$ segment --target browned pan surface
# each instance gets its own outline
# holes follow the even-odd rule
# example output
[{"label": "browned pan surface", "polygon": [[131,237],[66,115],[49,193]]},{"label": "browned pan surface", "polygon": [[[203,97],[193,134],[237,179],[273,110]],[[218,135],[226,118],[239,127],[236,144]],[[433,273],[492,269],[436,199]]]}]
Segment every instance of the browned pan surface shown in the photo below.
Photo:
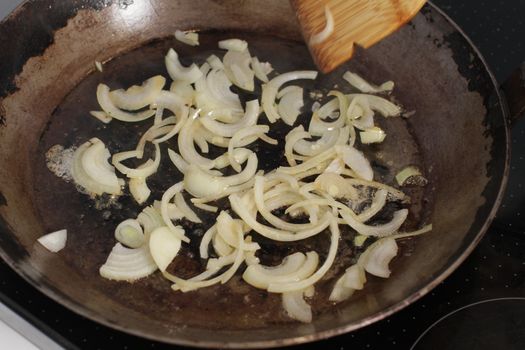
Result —
[{"label": "browned pan surface", "polygon": [[[56,177],[46,168],[44,153],[56,143],[70,148],[96,136],[106,142],[112,152],[132,149],[148,123],[132,126],[113,121],[107,127],[88,115],[88,111],[97,109],[95,90],[99,82],[107,83],[113,88],[125,87],[157,74],[165,74],[163,58],[168,48],[174,46],[184,60],[200,62],[216,50],[216,40],[234,36],[249,40],[251,53],[272,62],[278,72],[314,68],[307,50],[301,42],[287,4],[279,1],[268,2],[269,13],[261,10],[257,2],[138,2],[125,8],[114,5],[99,10],[81,11],[55,34],[55,41],[43,55],[29,60],[17,78],[19,90],[1,100],[7,121],[0,128],[0,191],[7,205],[0,204],[2,223],[2,255],[23,275],[47,293],[78,312],[120,329],[159,340],[182,344],[243,347],[282,344],[320,338],[362,326],[410,303],[436,284],[462,260],[480,237],[499,199],[506,159],[504,121],[491,78],[475,52],[448,21],[431,7],[392,37],[368,51],[359,53],[349,64],[329,76],[323,76],[305,88],[328,91],[336,84],[341,88],[347,84],[339,78],[346,69],[351,69],[376,82],[392,79],[396,82],[395,98],[409,110],[417,113],[409,118],[376,119],[389,134],[385,143],[364,150],[373,155],[376,174],[390,184],[396,172],[410,163],[423,167],[431,183],[425,190],[412,190],[411,217],[407,229],[429,222],[435,224],[433,233],[414,241],[403,241],[401,253],[392,266],[394,274],[386,281],[370,277],[365,290],[336,308],[326,302],[332,278],[352,261],[355,251],[348,245],[353,235],[346,233],[336,266],[319,286],[314,301],[314,324],[302,325],[290,321],[281,310],[279,297],[255,290],[237,278],[227,284],[184,294],[171,292],[167,281],[157,274],[133,284],[110,282],[99,277],[98,270],[114,244],[113,229],[122,219],[136,216],[140,209],[127,194],[109,206],[103,200],[95,202],[77,191],[74,185]],[[40,234],[65,227],[69,232],[68,246],[56,256],[33,243]],[[303,245],[265,246],[264,257],[267,261],[313,246],[323,255],[329,243],[327,234]],[[171,266],[186,278],[202,269],[200,260],[192,259],[196,246],[192,244]],[[177,28],[202,28],[201,46],[193,49],[166,36]],[[181,177],[167,164],[152,180],[154,199]],[[259,145],[258,153],[267,169],[283,161],[277,148]],[[93,61],[110,59],[102,73],[93,71]],[[197,237],[203,234],[205,227],[187,226],[187,230]],[[279,126],[272,133],[281,134],[286,130]],[[214,16],[201,16],[212,8]]]}]

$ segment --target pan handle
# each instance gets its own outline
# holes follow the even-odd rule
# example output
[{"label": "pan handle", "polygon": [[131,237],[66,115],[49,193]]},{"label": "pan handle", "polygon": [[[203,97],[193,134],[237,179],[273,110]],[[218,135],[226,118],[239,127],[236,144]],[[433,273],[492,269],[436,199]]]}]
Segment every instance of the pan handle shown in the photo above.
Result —
[{"label": "pan handle", "polygon": [[507,99],[508,104],[510,113],[510,121],[511,125],[513,124],[521,117],[525,114],[525,61],[521,66],[517,68],[503,84],[501,87]]}]

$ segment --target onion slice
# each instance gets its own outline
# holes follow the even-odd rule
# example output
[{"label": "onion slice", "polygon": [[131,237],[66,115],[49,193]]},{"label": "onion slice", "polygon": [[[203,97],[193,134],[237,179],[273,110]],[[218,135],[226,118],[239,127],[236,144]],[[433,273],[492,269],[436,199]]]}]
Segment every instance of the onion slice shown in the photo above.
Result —
[{"label": "onion slice", "polygon": [[186,31],[176,30],[174,34],[175,38],[179,41],[185,44],[192,46],[198,46],[199,44],[199,34],[195,32],[190,31]]},{"label": "onion slice", "polygon": [[104,84],[99,84],[97,88],[97,100],[100,106],[107,115],[112,118],[125,122],[139,122],[149,118],[155,115],[155,110],[146,110],[141,112],[133,113],[126,112],[120,109],[115,105],[110,96],[110,90],[108,86]]},{"label": "onion slice", "polygon": [[408,209],[402,209],[394,212],[392,220],[388,223],[381,225],[372,226],[364,224],[360,222],[345,211],[341,211],[339,212],[344,221],[361,235],[370,236],[381,237],[385,237],[392,234],[398,230],[407,218],[408,213]]},{"label": "onion slice", "polygon": [[185,67],[180,63],[179,58],[177,53],[174,49],[170,49],[165,57],[165,63],[169,76],[175,81],[185,81],[189,83],[193,83],[197,81],[202,75],[202,73],[197,65],[193,64],[189,67]]},{"label": "onion slice", "polygon": [[65,229],[49,233],[37,239],[37,241],[49,251],[55,253],[61,250],[65,247],[67,238],[67,230]]},{"label": "onion slice", "polygon": [[112,91],[110,93],[110,97],[116,107],[127,110],[138,110],[147,106],[153,103],[162,90],[167,80],[162,76],[158,75],[148,79],[140,86],[134,85],[126,90],[121,89]]},{"label": "onion slice", "polygon": [[324,13],[326,21],[325,27],[319,32],[310,36],[309,45],[317,45],[321,43],[327,39],[333,33],[334,29],[334,19],[332,14],[327,4],[324,8]]},{"label": "onion slice", "polygon": [[148,276],[157,270],[157,266],[151,256],[146,246],[142,246],[141,248],[132,249],[126,248],[119,243],[117,243],[113,248],[105,263],[100,267],[99,272],[102,277],[112,280],[132,282]]},{"label": "onion slice", "polygon": [[358,263],[360,265],[369,273],[377,277],[388,278],[391,273],[388,266],[391,260],[397,255],[398,247],[395,239],[390,237],[383,238],[373,243],[359,258]]},{"label": "onion slice", "polygon": [[304,293],[303,289],[298,291],[288,292],[282,294],[282,304],[285,311],[290,318],[297,320],[304,323],[310,323],[312,320],[312,310],[310,305],[303,299]]}]

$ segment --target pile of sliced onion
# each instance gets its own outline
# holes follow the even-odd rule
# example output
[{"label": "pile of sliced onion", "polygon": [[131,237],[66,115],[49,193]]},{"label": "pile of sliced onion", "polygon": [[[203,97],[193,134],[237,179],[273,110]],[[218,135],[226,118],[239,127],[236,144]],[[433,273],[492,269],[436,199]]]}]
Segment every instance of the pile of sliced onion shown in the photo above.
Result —
[{"label": "pile of sliced onion", "polygon": [[[90,113],[105,124],[113,119],[133,123],[152,119],[133,149],[117,151],[109,162],[110,153],[101,140],[94,138],[80,146],[75,152],[72,173],[74,181],[92,195],[122,195],[125,182],[117,176],[117,171],[128,179],[129,192],[143,208],[136,218],[125,219],[114,229],[116,243],[100,271],[101,277],[117,280],[134,281],[149,275],[158,269],[176,291],[187,292],[226,283],[240,270],[244,281],[255,288],[281,294],[283,308],[289,317],[302,322],[311,322],[313,311],[307,300],[314,296],[316,283],[330,278],[342,235],[347,235],[344,227],[357,232],[354,242],[358,246],[373,241],[356,262],[335,278],[329,301],[341,302],[365,287],[366,273],[385,278],[390,276],[389,262],[399,253],[396,240],[429,232],[431,225],[413,232],[399,232],[408,217],[408,209],[395,210],[391,220],[378,225],[370,222],[383,210],[389,201],[406,201],[406,195],[397,189],[374,180],[374,172],[369,160],[358,148],[360,144],[382,143],[386,136],[385,131],[374,124],[378,114],[384,117],[400,116],[401,108],[383,96],[373,95],[393,90],[392,81],[376,86],[349,71],[342,77],[362,93],[329,92],[327,101],[298,85],[297,80],[316,79],[317,71],[293,71],[281,74],[274,73],[271,64],[251,55],[246,40],[226,39],[217,45],[226,51],[222,57],[213,54],[200,64],[182,65],[176,50],[170,49],[164,58],[167,72],[172,81],[166,86],[166,78],[159,75],[125,89],[112,90],[102,83],[97,87],[97,97],[101,110]],[[306,240],[317,235],[331,243],[326,251],[291,252],[276,266],[263,265],[259,259],[259,237],[282,244]],[[169,268],[183,246],[198,238],[183,228],[188,222],[206,230],[198,245],[199,258],[206,260],[204,271],[189,278],[181,278]],[[147,182],[152,181],[167,158],[183,180],[166,187],[161,197],[153,198]],[[274,145],[281,143],[288,166],[261,170],[257,140]],[[65,230],[42,237],[39,241],[51,251],[58,251],[65,246]],[[334,23],[330,10],[325,6],[326,28],[310,37],[311,45],[321,43],[332,34]],[[269,138],[271,124],[280,120],[288,126],[300,125],[290,130],[282,141]],[[199,44],[198,33],[177,30],[174,38],[193,47]],[[304,96],[318,97],[309,120],[299,120],[305,104]],[[256,83],[262,82],[262,97],[245,99],[234,92],[233,85],[249,92],[258,91]],[[408,179],[422,175],[413,168],[407,168],[396,176],[400,185],[409,184]],[[230,207],[226,211],[213,201],[229,200]],[[211,227],[202,221],[211,214],[215,218]],[[303,218],[300,222],[290,220],[286,215]],[[130,166],[131,161],[139,162],[139,166]]]}]

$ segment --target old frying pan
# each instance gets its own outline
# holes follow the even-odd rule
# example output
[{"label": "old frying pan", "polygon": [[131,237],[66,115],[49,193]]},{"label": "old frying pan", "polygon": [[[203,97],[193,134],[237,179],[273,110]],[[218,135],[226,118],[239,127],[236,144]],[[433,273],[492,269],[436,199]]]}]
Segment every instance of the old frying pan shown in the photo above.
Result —
[{"label": "old frying pan", "polygon": [[[407,119],[400,118],[386,122],[389,135],[385,144],[375,150],[375,168],[386,179],[408,163],[417,163],[424,168],[430,183],[424,190],[412,192],[411,220],[414,226],[428,222],[434,225],[433,232],[417,239],[402,241],[402,252],[393,264],[394,275],[386,281],[371,278],[364,292],[335,308],[320,301],[315,302],[316,315],[313,323],[306,325],[290,322],[280,310],[278,298],[255,292],[239,281],[196,293],[174,294],[164,280],[156,275],[133,285],[110,282],[99,278],[98,271],[113,244],[112,232],[116,223],[125,216],[136,215],[138,209],[128,197],[121,198],[122,209],[99,209],[108,203],[94,202],[76,191],[73,185],[54,176],[46,167],[44,153],[54,144],[77,145],[95,134],[107,141],[112,150],[132,148],[140,130],[115,123],[106,128],[86,113],[97,106],[94,95],[96,83],[103,81],[117,87],[138,83],[156,73],[163,73],[162,58],[168,46],[177,46],[182,56],[197,60],[214,50],[217,38],[237,36],[249,39],[253,54],[274,62],[278,71],[313,67],[288,2],[283,0],[261,2],[253,0],[137,1],[80,0],[74,1],[27,1],[0,25],[0,254],[18,273],[47,295],[80,314],[114,328],[164,342],[189,345],[239,348],[283,345],[325,338],[361,327],[383,318],[420,298],[452,272],[472,250],[486,230],[500,202],[508,171],[509,154],[507,112],[494,80],[479,53],[457,27],[432,4],[428,4],[412,22],[384,41],[356,57],[333,75],[322,77],[312,88],[330,89],[344,70],[350,68],[375,81],[391,79],[396,82],[396,97],[413,115]],[[65,227],[70,231],[67,248],[58,254],[50,254],[34,242],[41,234]],[[193,28],[203,31],[201,47],[197,50],[177,44],[170,35],[178,28]],[[94,71],[94,60],[107,61],[103,74]],[[155,179],[158,189],[165,189],[173,179]],[[191,273],[194,266],[183,264],[180,273]],[[318,290],[322,296],[331,280]]]}]

